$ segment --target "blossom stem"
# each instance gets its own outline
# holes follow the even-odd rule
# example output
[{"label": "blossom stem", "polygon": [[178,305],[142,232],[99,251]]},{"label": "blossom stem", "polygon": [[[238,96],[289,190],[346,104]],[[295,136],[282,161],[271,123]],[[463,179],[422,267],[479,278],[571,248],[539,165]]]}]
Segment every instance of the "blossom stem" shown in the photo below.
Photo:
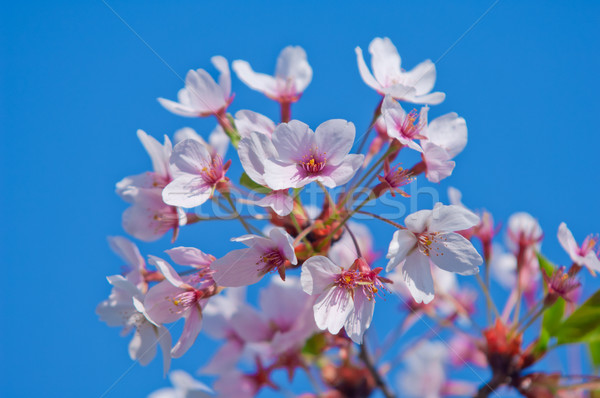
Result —
[{"label": "blossom stem", "polygon": [[347,223],[345,226],[345,227],[351,238],[355,247],[356,251],[357,254],[359,258],[362,257],[362,254],[356,238],[354,234],[349,227]]},{"label": "blossom stem", "polygon": [[345,218],[341,221],[325,239],[318,245],[317,250],[320,250],[329,242],[339,229],[343,227],[349,219],[365,205],[370,201],[375,198],[373,191],[371,191],[365,200],[359,204],[356,208],[347,214]]},{"label": "blossom stem", "polygon": [[243,226],[249,234],[253,234],[252,229],[254,229],[257,233],[262,235],[262,233],[256,228],[247,223],[237,210],[235,204],[228,193],[221,194],[225,197],[230,206],[232,210],[232,215],[240,221]]},{"label": "blossom stem", "polygon": [[[297,231],[298,235],[296,239],[300,238],[311,252],[314,252],[314,250],[311,243],[310,242],[307,238],[308,233],[311,231],[314,224],[303,230],[299,224],[297,219],[294,213],[290,212],[290,217]],[[294,246],[298,243],[294,242]]]},{"label": "blossom stem", "polygon": [[357,187],[359,187],[368,176],[381,164],[394,149],[391,145],[386,152],[378,159],[376,163],[372,165],[370,169],[362,176],[358,182],[350,187],[349,191],[343,198],[341,202],[338,206],[340,208],[344,206],[348,200],[353,194]]},{"label": "blossom stem", "polygon": [[[512,332],[517,332],[517,334],[521,333],[529,327],[539,316],[543,314],[543,312],[549,307],[542,301],[533,307],[532,307],[530,311],[512,328]],[[524,324],[524,322],[530,317],[532,318],[528,322]]]},{"label": "blossom stem", "polygon": [[480,275],[476,273],[476,279],[485,296],[486,296],[486,305],[493,310],[494,313],[497,318],[501,317],[496,306],[490,294],[489,290],[483,281]]},{"label": "blossom stem", "polygon": [[394,393],[390,390],[385,381],[375,366],[369,353],[368,352],[365,341],[360,345],[360,350],[359,357],[364,363],[367,369],[373,377],[378,387],[386,398],[395,398]]},{"label": "blossom stem", "polygon": [[291,119],[291,102],[286,101],[282,101],[280,102],[281,116],[281,123],[288,123]]},{"label": "blossom stem", "polygon": [[407,228],[395,222],[383,217],[376,214],[361,210],[357,210],[356,213],[364,214],[389,224],[399,229],[405,229]]}]

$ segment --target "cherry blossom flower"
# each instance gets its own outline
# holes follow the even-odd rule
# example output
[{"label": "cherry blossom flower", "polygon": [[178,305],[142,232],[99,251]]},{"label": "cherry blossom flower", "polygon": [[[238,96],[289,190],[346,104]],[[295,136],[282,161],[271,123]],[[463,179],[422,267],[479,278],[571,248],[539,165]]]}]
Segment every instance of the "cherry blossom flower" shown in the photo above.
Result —
[{"label": "cherry blossom flower", "polygon": [[176,144],[170,161],[173,169],[174,179],[162,191],[163,200],[166,204],[190,208],[198,206],[210,198],[220,183],[227,183],[225,173],[229,167],[230,162],[223,164],[222,158],[217,154],[211,155],[203,144],[195,140],[189,139]]},{"label": "cherry blossom flower", "polygon": [[299,188],[317,180],[327,187],[331,188],[347,183],[363,163],[363,155],[348,155],[355,138],[355,128],[353,124],[344,120],[334,119],[322,123],[314,132],[305,124],[296,120],[278,125],[272,136],[272,142],[277,153],[276,157],[267,159],[264,163],[264,178],[268,186],[275,190],[291,188]]},{"label": "cherry blossom flower", "polygon": [[245,244],[249,248],[234,250],[223,257],[214,261],[211,267],[215,272],[213,277],[218,285],[228,287],[235,287],[249,285],[256,283],[266,274],[272,272],[278,272],[281,278],[285,281],[285,269],[288,264],[296,265],[297,263],[292,237],[282,229],[275,228],[270,231],[268,238],[255,235],[245,235],[231,240]]},{"label": "cherry blossom flower", "polygon": [[488,364],[485,353],[478,348],[474,337],[463,333],[457,333],[449,342],[450,349],[449,352],[449,358],[452,365],[457,368],[469,363],[475,364],[480,367],[486,367]]},{"label": "cherry blossom flower", "polygon": [[211,389],[203,383],[195,379],[189,374],[182,370],[175,370],[169,373],[169,379],[173,387],[162,388],[151,393],[147,398],[208,398],[213,397],[213,390]]},{"label": "cherry blossom flower", "polygon": [[185,87],[178,92],[178,102],[173,101],[162,98],[158,98],[159,103],[169,111],[178,115],[188,117],[203,117],[211,115],[218,115],[224,113],[226,109],[232,100],[231,91],[231,81],[230,72],[227,60],[221,56],[213,56],[211,61],[220,74],[218,84],[204,69],[190,70],[186,76]]},{"label": "cherry blossom flower", "polygon": [[175,358],[182,356],[193,344],[202,327],[202,308],[206,303],[208,297],[215,293],[214,281],[210,277],[206,278],[203,272],[195,273],[182,277],[165,261],[157,257],[150,256],[149,261],[159,269],[166,279],[152,287],[148,292],[143,303],[144,310],[152,320],[158,324],[171,323],[181,318],[185,318],[184,328],[179,340],[171,351],[171,356]]},{"label": "cherry blossom flower", "polygon": [[149,320],[144,312],[139,310],[135,303],[141,303],[144,299],[143,293],[130,281],[120,275],[106,277],[108,281],[114,286],[108,299],[100,303],[96,309],[96,313],[102,321],[113,327],[118,326],[123,327],[121,335],[125,336],[134,330],[134,334],[129,346],[129,354],[132,360],[137,361],[144,366],[150,363],[156,354],[156,344],[160,346],[163,353],[163,364],[165,375],[169,368],[171,358],[170,354],[171,338],[169,332],[165,327],[155,324]]},{"label": "cherry blossom flower", "polygon": [[107,238],[112,251],[120,257],[126,264],[124,268],[124,272],[125,278],[135,286],[144,294],[147,290],[148,285],[145,280],[145,274],[147,274],[146,265],[145,261],[136,245],[128,239],[120,236],[116,236]]},{"label": "cherry blossom flower", "polygon": [[334,264],[329,258],[321,256],[313,256],[303,263],[301,277],[302,287],[307,294],[319,296],[313,308],[316,324],[322,330],[327,330],[333,334],[337,334],[343,326],[347,334],[355,343],[362,343],[364,332],[369,328],[373,315],[375,302],[374,295],[382,288],[384,283],[391,283],[391,281],[378,275],[382,268],[371,269],[365,260],[361,258],[355,260],[351,267],[347,268]]},{"label": "cherry blossom flower", "polygon": [[[277,152],[269,136],[259,132],[253,132],[248,136],[242,138],[238,145],[238,154],[242,165],[246,173],[252,180],[261,185],[268,186],[265,177],[265,163],[268,158],[277,158]],[[262,207],[271,207],[275,213],[281,216],[287,216],[293,209],[293,199],[287,194],[288,188],[269,192],[262,198],[252,202]]]},{"label": "cherry blossom flower", "polygon": [[447,271],[458,273],[462,275],[472,275],[479,272],[478,267],[483,261],[470,242],[456,232],[476,225],[479,221],[479,217],[465,208],[453,205],[447,206],[437,203],[433,210],[422,210],[405,217],[405,223],[407,228],[396,231],[389,246],[387,257],[389,261],[387,267],[388,271],[401,264],[404,280],[417,303],[423,302],[428,304],[434,297],[434,285],[431,274],[431,263]]},{"label": "cherry blossom flower", "polygon": [[124,200],[130,203],[134,203],[138,195],[143,195],[146,189],[162,189],[171,181],[172,177],[171,169],[169,163],[172,150],[172,144],[168,137],[164,135],[164,144],[161,145],[156,139],[146,133],[142,130],[138,130],[137,135],[152,161],[153,171],[145,172],[141,174],[126,177],[116,184],[116,193]]},{"label": "cherry blossom flower", "polygon": [[261,92],[271,99],[283,103],[290,103],[298,101],[303,92],[309,84],[312,78],[312,69],[307,61],[306,53],[302,47],[298,46],[288,46],[281,51],[278,58],[274,76],[254,72],[248,62],[241,60],[237,60],[232,63],[232,67],[240,80],[254,90]]},{"label": "cherry blossom flower", "polygon": [[572,233],[564,222],[560,224],[558,231],[558,239],[563,249],[567,252],[574,263],[581,267],[586,266],[591,274],[595,276],[595,272],[600,272],[600,261],[598,258],[598,253],[594,251],[598,242],[598,238],[590,235],[586,237],[580,247],[573,237]]},{"label": "cherry blossom flower", "polygon": [[180,227],[187,223],[187,216],[182,209],[165,204],[162,199],[162,190],[172,179],[172,172],[169,161],[172,151],[172,145],[167,136],[162,146],[158,141],[141,130],[138,130],[137,135],[151,158],[153,166],[153,171],[127,177],[117,183],[116,193],[125,201],[132,204],[122,215],[122,225],[126,232],[140,240],[151,241],[158,239],[172,228],[174,232],[173,237],[177,236]]},{"label": "cherry blossom flower", "polygon": [[527,213],[523,212],[518,212],[510,216],[508,222],[507,245],[516,255],[520,249],[539,249],[541,241],[543,237],[543,232],[537,220]]},{"label": "cherry blossom flower", "polygon": [[456,163],[452,159],[460,153],[465,147],[467,143],[467,130],[466,121],[455,113],[452,112],[441,116],[433,120],[428,124],[425,133],[426,139],[421,140],[420,143],[423,150],[422,157],[426,167],[426,178],[432,182],[439,182],[443,179],[451,175]]},{"label": "cherry blossom flower", "polygon": [[161,190],[151,189],[136,197],[134,204],[125,210],[122,217],[122,224],[125,231],[129,234],[143,241],[153,241],[158,239],[173,228],[173,241],[177,237],[179,228],[187,224],[187,216],[183,209],[168,205],[163,202]]},{"label": "cherry blossom flower", "polygon": [[384,172],[383,176],[378,176],[380,183],[373,188],[373,194],[375,197],[379,197],[389,190],[393,198],[397,193],[405,198],[411,196],[403,190],[401,188],[413,181],[413,177],[411,177],[409,170],[404,169],[398,165],[392,168],[387,160],[384,163]]},{"label": "cherry blossom flower", "polygon": [[401,59],[396,48],[389,38],[376,38],[369,44],[369,52],[371,56],[372,75],[365,62],[362,51],[359,47],[355,48],[360,75],[365,83],[382,95],[389,95],[398,100],[420,104],[440,104],[445,98],[445,94],[441,92],[430,93],[435,83],[436,75],[435,64],[429,60],[422,62],[410,71],[404,71],[401,67]]},{"label": "cherry blossom flower", "polygon": [[552,275],[547,275],[545,271],[541,273],[547,285],[548,291],[544,303],[548,306],[553,304],[560,297],[567,301],[572,303],[576,297],[575,290],[579,288],[581,284],[576,278],[565,271],[565,267],[561,267],[554,270],[553,271]]},{"label": "cherry blossom flower", "polygon": [[387,127],[387,134],[390,138],[398,140],[402,144],[412,149],[422,152],[421,146],[415,142],[416,139],[425,139],[426,137],[420,133],[427,127],[427,119],[428,107],[423,107],[420,112],[414,110],[407,114],[399,103],[389,95],[386,95],[383,101],[381,111]]}]

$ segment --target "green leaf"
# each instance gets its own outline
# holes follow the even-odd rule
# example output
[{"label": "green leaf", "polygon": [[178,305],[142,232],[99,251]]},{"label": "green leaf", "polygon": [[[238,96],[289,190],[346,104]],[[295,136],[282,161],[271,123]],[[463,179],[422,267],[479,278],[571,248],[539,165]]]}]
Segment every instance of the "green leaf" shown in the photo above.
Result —
[{"label": "green leaf", "polygon": [[271,192],[271,190],[259,184],[254,181],[244,172],[241,176],[240,179],[240,184],[245,187],[256,192],[266,194],[270,192]]},{"label": "green leaf", "polygon": [[543,316],[542,325],[542,329],[547,331],[550,336],[555,336],[556,331],[557,332],[563,317],[566,304],[565,300],[560,296],[555,303],[547,309],[545,311]]},{"label": "green leaf", "polygon": [[[539,265],[540,268],[543,273],[544,271],[549,278],[553,273],[556,268],[556,266],[540,253],[536,253]],[[546,292],[547,288],[546,284],[544,284],[544,292]]]},{"label": "green leaf", "polygon": [[302,354],[313,356],[317,356],[322,353],[325,348],[327,344],[325,336],[322,332],[314,335],[308,339],[305,345],[302,350]]},{"label": "green leaf", "polygon": [[592,360],[593,365],[597,370],[600,366],[600,342],[590,342],[589,345],[590,356]]},{"label": "green leaf", "polygon": [[600,342],[600,322],[597,321],[600,319],[600,290],[593,295],[556,328],[554,335],[557,339],[557,344],[564,344],[578,342]]},{"label": "green leaf", "polygon": [[537,357],[540,354],[546,351],[548,344],[550,340],[550,336],[547,330],[543,329],[542,329],[539,337],[535,345],[533,350],[533,354]]}]

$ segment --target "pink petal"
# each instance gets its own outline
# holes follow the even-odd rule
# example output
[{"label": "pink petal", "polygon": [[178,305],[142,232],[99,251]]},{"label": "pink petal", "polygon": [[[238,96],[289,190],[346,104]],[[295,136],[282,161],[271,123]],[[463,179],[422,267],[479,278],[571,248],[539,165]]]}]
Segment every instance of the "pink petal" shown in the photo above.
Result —
[{"label": "pink petal", "polygon": [[355,174],[362,165],[364,161],[364,155],[360,154],[354,154],[350,155],[346,155],[343,161],[335,166],[327,167],[323,170],[323,174],[317,177],[317,180],[321,181],[326,187],[333,188],[347,183]]},{"label": "pink petal", "polygon": [[196,117],[200,116],[200,112],[194,108],[188,105],[184,105],[180,103],[170,100],[163,98],[158,98],[158,102],[166,109],[171,112],[180,116],[189,117]]},{"label": "pink petal", "polygon": [[389,246],[386,258],[390,259],[386,268],[387,273],[393,269],[404,261],[410,252],[416,248],[417,240],[415,235],[410,230],[398,230],[395,231]]},{"label": "pink petal", "polygon": [[236,60],[231,64],[239,79],[252,89],[261,92],[270,97],[273,98],[277,96],[276,83],[275,79],[271,76],[264,74],[254,72],[249,63],[242,60]]},{"label": "pink petal", "polygon": [[281,216],[285,216],[291,213],[293,209],[293,198],[287,194],[287,190],[277,190],[254,202],[257,205],[263,207],[270,207],[277,215]]},{"label": "pink petal", "polygon": [[219,85],[221,89],[222,94],[222,98],[226,99],[230,97],[231,91],[231,79],[230,72],[227,60],[221,56],[214,56],[210,59],[212,63],[219,72]]},{"label": "pink petal", "polygon": [[312,180],[301,177],[297,165],[295,164],[284,163],[280,161],[269,159],[264,162],[265,170],[264,178],[267,185],[274,190],[283,190],[291,188],[299,188],[311,182]]},{"label": "pink petal", "polygon": [[198,249],[193,247],[176,247],[165,251],[170,257],[174,262],[180,265],[190,265],[199,268],[208,267],[214,261],[214,257],[210,255],[205,253]]},{"label": "pink petal", "polygon": [[269,233],[269,237],[280,251],[283,253],[286,259],[290,261],[292,265],[297,265],[297,260],[294,248],[294,240],[284,229],[278,228],[273,228]]},{"label": "pink petal", "polygon": [[313,131],[306,124],[296,120],[293,120],[287,123],[283,123],[278,125],[272,135],[272,141],[277,151],[278,155],[277,159],[289,163],[296,163],[302,159],[302,157],[308,153],[312,147],[315,139]]},{"label": "pink petal", "polygon": [[432,215],[432,210],[420,210],[409,215],[404,220],[405,224],[409,231],[416,233],[421,233],[425,231],[428,227],[430,219]]},{"label": "pink petal", "polygon": [[238,145],[238,153],[242,165],[245,171],[252,180],[262,185],[267,185],[264,178],[265,170],[265,162],[267,159],[277,157],[277,152],[269,137],[266,135],[254,132],[249,135],[249,136],[242,138]]},{"label": "pink petal", "polygon": [[145,262],[137,246],[132,242],[128,239],[123,237],[117,236],[112,237],[108,237],[108,241],[111,248],[114,252],[130,266],[135,269],[141,269],[145,268]]},{"label": "pink petal", "polygon": [[327,257],[321,256],[313,256],[303,263],[301,275],[301,281],[303,289],[307,294],[312,295],[320,294],[332,284],[337,276],[341,273],[342,268],[331,262]]},{"label": "pink petal", "polygon": [[416,95],[421,96],[428,93],[433,89],[436,79],[436,71],[435,64],[430,60],[425,60],[409,71],[404,72],[403,74],[405,78],[416,90]]},{"label": "pink petal", "polygon": [[205,182],[205,180],[200,176],[192,174],[180,174],[164,188],[162,192],[163,201],[168,205],[187,208],[191,208],[202,205],[204,203],[209,200],[213,192],[213,188]]},{"label": "pink petal", "polygon": [[163,260],[155,256],[149,255],[149,263],[157,267],[162,274],[169,283],[176,287],[191,288],[181,278],[178,273],[174,270],[170,264]]},{"label": "pink petal", "polygon": [[240,110],[235,115],[235,124],[238,131],[242,137],[249,137],[252,132],[257,132],[270,137],[275,129],[275,123],[267,117],[261,114],[248,110]]},{"label": "pink petal", "polygon": [[430,251],[430,260],[436,265],[446,271],[458,273],[462,275],[473,275],[479,272],[478,266],[482,264],[483,260],[471,243],[461,235],[457,233],[452,232],[436,236],[432,243],[429,247]]},{"label": "pink petal", "polygon": [[354,143],[355,133],[355,127],[353,123],[340,119],[331,119],[323,123],[317,127],[314,137],[316,145],[317,151],[325,153],[328,164],[336,165],[342,162],[351,149]]},{"label": "pink petal", "polygon": [[407,258],[402,268],[402,274],[405,282],[412,296],[417,303],[423,303],[427,304],[433,300],[434,296],[434,286],[429,263],[429,258],[416,249]]},{"label": "pink petal", "polygon": [[201,330],[202,324],[202,318],[201,309],[197,306],[193,306],[187,314],[184,328],[179,340],[171,351],[171,356],[174,358],[179,358],[192,346]]},{"label": "pink petal", "polygon": [[263,277],[259,273],[259,258],[256,250],[250,249],[238,249],[230,252],[223,257],[216,260],[212,263],[211,267],[215,272],[212,277],[218,285],[226,287],[236,287],[250,285],[259,281]]},{"label": "pink petal", "polygon": [[349,293],[343,288],[332,287],[321,293],[313,307],[314,311],[315,321],[318,327],[322,330],[328,330],[331,334],[336,334],[340,331],[354,307],[353,301]]},{"label": "pink petal", "polygon": [[375,299],[368,299],[360,288],[355,290],[354,301],[354,310],[349,314],[344,327],[349,337],[356,343],[361,344],[363,340],[363,335],[370,326],[373,316],[375,303]]},{"label": "pink petal", "polygon": [[451,232],[464,230],[472,227],[478,224],[480,220],[479,216],[467,209],[461,206],[453,205],[445,206],[438,202],[433,209],[431,216],[431,220],[429,224],[429,231],[444,232]]},{"label": "pink petal", "polygon": [[401,71],[401,60],[397,50],[389,38],[376,38],[372,40],[369,46],[369,51],[371,55],[371,62],[374,75],[377,80],[385,86],[387,82],[400,75]]},{"label": "pink petal", "polygon": [[458,155],[465,147],[467,143],[467,128],[465,119],[452,112],[439,117],[429,123],[426,134],[429,142],[433,143],[443,148],[447,152],[450,159]]},{"label": "pink petal", "polygon": [[293,80],[296,94],[299,94],[303,92],[309,84],[312,78],[312,69],[307,61],[307,56],[305,50],[299,46],[289,46],[284,48],[278,56],[275,75],[278,78],[284,81]]},{"label": "pink petal", "polygon": [[376,79],[373,76],[369,70],[365,62],[363,53],[361,47],[356,47],[355,50],[357,57],[357,62],[360,74],[362,78],[365,83],[376,91],[381,92],[382,87]]}]

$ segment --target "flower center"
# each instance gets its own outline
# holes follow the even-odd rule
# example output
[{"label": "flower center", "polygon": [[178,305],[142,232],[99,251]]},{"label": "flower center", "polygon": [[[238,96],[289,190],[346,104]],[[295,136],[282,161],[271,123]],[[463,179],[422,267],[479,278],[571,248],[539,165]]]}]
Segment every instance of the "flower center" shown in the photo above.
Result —
[{"label": "flower center", "polygon": [[265,252],[259,259],[256,264],[258,265],[262,265],[258,270],[262,273],[268,273],[277,270],[285,264],[286,260],[285,256],[277,249],[272,249]]},{"label": "flower center", "polygon": [[316,149],[309,154],[304,156],[302,160],[299,164],[302,168],[307,174],[316,174],[323,170],[327,162],[326,153],[319,154]]},{"label": "flower center", "polygon": [[353,290],[356,285],[358,281],[358,275],[356,272],[344,271],[340,274],[339,274],[335,282],[335,284],[342,288],[349,290]]},{"label": "flower center", "polygon": [[185,292],[184,292],[177,295],[172,298],[172,301],[175,306],[185,308],[191,307],[193,305],[197,302],[200,295],[200,292],[196,290],[190,290]]},{"label": "flower center", "polygon": [[210,185],[214,185],[222,179],[224,175],[223,165],[223,161],[219,155],[214,155],[211,159],[210,164],[206,164],[200,171],[199,169],[199,174],[206,184]]},{"label": "flower center", "polygon": [[406,116],[400,125],[397,126],[402,135],[410,139],[422,139],[426,137],[421,136],[420,133],[423,127],[423,120],[420,119],[419,114],[416,109],[412,109]]},{"label": "flower center", "polygon": [[433,246],[433,243],[444,239],[436,232],[432,233],[423,233],[418,235],[418,246],[421,251],[427,256],[431,256],[432,254],[436,256],[444,254],[439,252],[435,246]]}]

